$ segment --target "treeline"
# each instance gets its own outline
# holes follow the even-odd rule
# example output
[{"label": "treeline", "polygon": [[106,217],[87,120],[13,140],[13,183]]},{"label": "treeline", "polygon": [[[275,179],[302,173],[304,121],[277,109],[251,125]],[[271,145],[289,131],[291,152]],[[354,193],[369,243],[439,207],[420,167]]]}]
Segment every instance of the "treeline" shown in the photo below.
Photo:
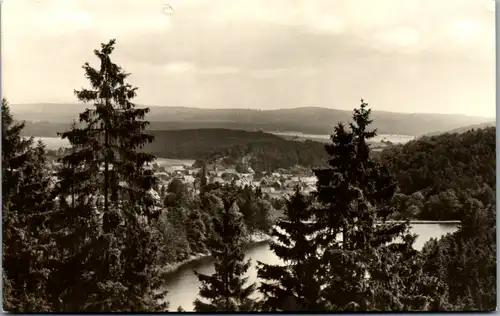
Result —
[{"label": "treeline", "polygon": [[417,140],[385,150],[380,157],[382,162],[390,168],[399,184],[399,191],[393,198],[391,204],[397,210],[393,217],[397,219],[409,217],[427,220],[461,220],[460,230],[439,239],[432,239],[422,248],[423,268],[424,273],[441,282],[442,300],[446,310],[465,311],[475,311],[493,310],[496,305],[496,155],[495,147],[496,137],[495,126],[481,129],[473,129],[463,133],[447,133],[436,136],[423,137]]},{"label": "treeline", "polygon": [[446,133],[441,135],[421,138],[402,145],[395,146],[383,151],[380,156],[381,163],[389,167],[394,174],[399,184],[399,191],[394,199],[395,205],[399,210],[399,216],[427,220],[457,220],[461,218],[463,208],[469,198],[476,198],[485,205],[495,203],[496,175],[496,130],[494,126],[483,129],[471,130],[464,133]]},{"label": "treeline", "polygon": [[[388,222],[397,212],[392,203],[398,187],[396,179],[388,168],[372,158],[366,141],[375,136],[375,132],[368,129],[370,122],[370,111],[363,101],[361,107],[354,110],[353,121],[348,130],[340,123],[335,129],[331,143],[325,147],[330,157],[328,168],[314,170],[317,177],[317,191],[311,196],[304,196],[299,189],[287,200],[284,216],[273,229],[270,248],[283,261],[281,265],[258,264],[259,284],[247,284],[244,276],[249,266],[241,251],[241,222],[231,209],[232,201],[230,196],[225,199],[226,215],[213,221],[225,234],[210,241],[212,255],[215,259],[215,273],[211,275],[197,274],[201,283],[199,297],[194,303],[197,312],[232,311],[324,311],[335,312],[384,311],[490,311],[496,309],[496,253],[494,200],[487,205],[470,195],[460,211],[461,226],[457,232],[427,243],[421,252],[412,248],[416,237],[409,232],[409,222]],[[252,300],[250,296],[256,289],[263,295],[261,300]]]},{"label": "treeline", "polygon": [[[61,274],[67,277],[73,273],[70,265],[76,258],[55,257],[59,247],[76,247],[80,242],[77,233],[53,231],[58,225],[68,224],[70,229],[85,229],[93,218],[87,214],[87,218],[69,214],[72,210],[81,211],[85,209],[73,194],[78,194],[76,190],[65,195],[62,186],[80,175],[64,167],[59,170],[51,170],[47,164],[49,156],[42,142],[34,144],[32,139],[21,138],[23,124],[15,124],[5,98],[2,104],[3,181],[4,231],[4,309],[11,311],[104,311],[115,308],[109,302],[81,301],[82,307],[71,301],[85,298],[65,297],[69,302],[62,304],[52,301],[60,297],[63,284],[53,284],[51,278]],[[229,192],[235,196],[235,211],[243,220],[242,237],[247,244],[255,233],[267,234],[272,226],[274,213],[273,200],[259,189],[229,185],[207,184],[206,174],[202,174],[201,194],[193,194],[180,179],[173,179],[166,188],[153,180],[148,186],[160,193],[161,209],[134,238],[143,238],[151,244],[143,250],[155,252],[153,260],[143,263],[143,268],[157,269],[156,273],[148,276],[148,282],[160,282],[164,267],[181,262],[192,256],[206,255],[209,251],[209,240],[220,233],[212,224],[212,218],[222,216],[224,196]],[[72,158],[81,145],[74,143],[72,147],[58,152],[59,160],[63,162]],[[128,260],[126,249],[107,249],[102,255],[112,255],[117,250],[121,260]],[[96,272],[99,266],[87,261],[82,268],[91,273]],[[144,306],[132,304],[122,310],[143,310]],[[116,237],[94,231],[96,239]],[[153,305],[149,310],[164,309],[167,305]],[[125,210],[112,208],[113,216],[132,215],[113,213]],[[149,300],[160,298],[147,291],[141,295],[150,295]],[[96,203],[93,208],[105,212],[104,206]],[[81,256],[92,256],[94,253],[77,253]],[[83,133],[83,130],[73,130],[67,133]],[[59,179],[52,178],[54,172],[58,173]],[[80,278],[72,282],[84,283]],[[50,289],[57,292],[41,293]],[[41,258],[42,254],[53,257]],[[98,241],[92,246],[101,246]],[[128,252],[131,256],[137,252]],[[101,284],[104,280],[95,280]],[[101,289],[92,289],[100,293]]]},{"label": "treeline", "polygon": [[[146,118],[151,121],[150,130],[170,130],[218,128],[255,131],[297,132],[306,134],[323,135],[329,134],[337,122],[349,122],[351,111],[317,107],[288,108],[290,106],[282,104],[287,108],[272,110],[232,109],[208,109],[170,106],[150,106],[150,112]],[[462,115],[429,114],[421,113],[396,113],[380,111],[373,111],[374,126],[380,134],[397,135],[408,135],[419,136],[438,131],[447,131],[469,125],[485,123],[485,117],[473,117]],[[86,107],[82,104],[56,104],[38,103],[15,105],[15,115],[18,119],[38,122],[33,124],[27,124],[27,131],[34,129],[45,135],[31,134],[26,135],[41,136],[57,136],[52,128],[44,122],[59,122],[67,124]],[[276,107],[276,104],[268,104],[264,107]],[[54,131],[62,132],[65,128]]]},{"label": "treeline", "polygon": [[195,130],[151,131],[151,134],[155,136],[155,141],[148,145],[145,150],[159,157],[166,157],[176,159],[196,159],[201,166],[201,161],[212,163],[218,158],[223,158],[221,162],[227,166],[237,166],[245,157],[249,158],[248,164],[254,171],[263,172],[271,172],[280,168],[287,169],[297,165],[309,168],[323,166],[326,158],[323,143],[311,141],[300,142],[286,140],[278,136],[269,133],[222,129],[197,129]]},{"label": "treeline", "polygon": [[422,254],[424,261],[424,270],[426,274],[442,282],[445,288],[443,301],[447,303],[447,310],[466,311],[493,311],[497,307],[496,296],[497,273],[496,250],[496,204],[484,204],[476,199],[471,199],[463,207],[462,211],[461,226],[458,232],[446,236],[438,240],[433,238],[423,247]]},{"label": "treeline", "polygon": [[74,91],[79,100],[93,105],[79,115],[79,127],[75,124],[59,136],[70,141],[71,147],[60,160],[62,166],[55,170],[48,169],[43,144],[33,145],[33,140],[21,138],[22,125],[14,122],[5,99],[2,100],[2,138],[3,276],[4,310],[15,312],[75,312],[140,311],[159,312],[168,307],[159,301],[164,295],[161,272],[157,267],[160,259],[160,234],[154,227],[160,215],[149,192],[155,180],[154,175],[143,167],[155,157],[141,152],[141,148],[153,138],[143,131],[148,123],[143,118],[149,109],[137,109],[131,101],[137,89],[124,82],[128,75],[109,58],[115,46],[113,40],[94,51],[100,62],[100,69],[94,69],[86,62],[83,67],[91,88]]},{"label": "treeline", "polygon": [[324,166],[326,162],[326,156],[324,150],[324,144],[308,140],[304,142],[289,141],[281,139],[276,140],[278,141],[242,144],[234,146],[218,151],[211,151],[206,155],[195,162],[195,165],[201,165],[204,163],[219,163],[224,166],[228,167],[243,168],[250,167],[256,172],[273,172],[279,169],[289,170],[296,167],[309,169]]},{"label": "treeline", "polygon": [[188,190],[185,184],[180,179],[173,179],[166,190],[160,190],[165,212],[160,215],[158,230],[163,233],[162,258],[162,264],[167,266],[184,261],[192,256],[207,255],[209,251],[208,241],[220,232],[216,231],[211,218],[219,217],[223,209],[223,200],[225,192],[231,192],[235,198],[235,211],[243,220],[242,238],[249,243],[255,234],[268,234],[275,219],[275,211],[269,197],[265,195],[258,189],[253,189],[247,186],[243,187],[238,187],[230,185],[208,184],[202,185],[200,194],[194,194]]},{"label": "treeline", "polygon": [[[382,164],[371,156],[367,141],[376,135],[369,127],[371,111],[364,102],[353,113],[353,121],[348,127],[338,124],[326,149],[328,166],[313,170],[318,179],[316,192],[308,197],[298,190],[285,203],[284,216],[273,225],[269,217],[271,206],[258,190],[208,184],[205,175],[200,178],[200,195],[187,195],[182,183],[174,182],[163,192],[163,207],[157,206],[150,191],[156,185],[154,175],[143,166],[155,157],[142,149],[153,137],[144,132],[148,123],[144,118],[147,108],[137,109],[131,101],[136,89],[125,82],[127,74],[109,59],[115,45],[113,40],[94,52],[101,62],[99,70],[84,64],[84,70],[92,88],[75,92],[79,99],[93,105],[79,116],[80,125],[74,125],[60,136],[71,143],[70,149],[62,154],[62,167],[53,171],[48,169],[43,145],[21,137],[22,125],[14,122],[6,101],[2,100],[2,134],[3,278],[4,310],[14,312],[161,312],[167,310],[161,269],[165,264],[179,261],[193,253],[209,252],[214,259],[215,271],[212,275],[197,274],[201,282],[199,297],[194,303],[195,310],[201,312],[240,311],[464,311],[493,310],[496,306],[496,227],[494,201],[470,195],[459,211],[461,224],[457,232],[426,244],[421,252],[412,247],[417,236],[410,234],[408,221],[399,222],[387,221],[398,214],[393,202],[399,183],[388,165]],[[250,265],[243,251],[250,231],[270,231],[273,239],[269,246],[282,261],[282,265],[257,264],[260,284],[248,284],[245,275]],[[260,299],[252,298],[256,290],[263,295]]]},{"label": "treeline", "polygon": [[[247,241],[254,232],[269,232],[273,210],[268,196],[250,188],[222,187],[202,181],[201,195],[188,194],[182,182],[172,181],[168,188],[160,189],[156,177],[145,165],[152,162],[154,156],[144,151],[144,146],[152,141],[154,137],[144,132],[149,123],[143,119],[148,108],[137,109],[131,101],[136,89],[125,82],[127,74],[109,59],[115,45],[112,40],[94,52],[100,61],[100,68],[95,69],[86,63],[83,68],[92,88],[74,92],[79,100],[93,105],[80,114],[79,120],[59,136],[69,141],[70,147],[57,153],[60,166],[55,168],[49,164],[47,152],[42,142],[34,144],[33,139],[22,137],[24,124],[16,122],[12,116],[6,99],[2,99],[2,141],[3,273],[4,310],[15,312],[47,312],[166,311],[169,303],[160,303],[165,294],[162,274],[166,265],[179,262],[194,254],[206,254],[208,245],[207,240],[220,233],[211,224],[211,218],[219,216],[224,189],[237,195],[237,211],[244,220],[244,237]],[[162,195],[161,206],[156,201],[151,189],[157,189]]]},{"label": "treeline", "polygon": [[[483,129],[488,127],[492,127],[496,126],[496,122],[494,121],[490,121],[492,122],[487,122],[465,126],[453,129],[446,132],[447,133],[451,134],[456,133],[463,133],[467,132],[471,130]],[[440,132],[435,132],[426,134],[423,136],[435,136],[440,135],[446,133],[442,131]]]},{"label": "treeline", "polygon": [[[288,140],[269,133],[213,128],[215,129],[169,130],[148,130],[149,135],[154,136],[154,140],[145,146],[143,150],[160,158],[181,159],[190,159],[197,160],[197,165],[201,166],[203,162],[212,163],[218,158],[224,158],[220,162],[228,167],[234,167],[242,163],[245,157],[249,158],[247,165],[257,172],[272,172],[278,169],[287,169],[297,166],[312,168],[324,166],[326,159],[323,143],[307,140],[303,142]],[[52,150],[52,156],[56,152]]]},{"label": "treeline", "polygon": [[251,143],[257,143],[276,142],[282,140],[277,136],[262,132],[255,132],[239,130],[219,129],[194,129],[190,130],[152,131],[150,133],[155,136],[155,141],[146,148],[146,150],[160,157],[165,157],[175,159],[198,159],[207,156],[212,153],[226,150],[228,148],[239,145],[245,145]]}]

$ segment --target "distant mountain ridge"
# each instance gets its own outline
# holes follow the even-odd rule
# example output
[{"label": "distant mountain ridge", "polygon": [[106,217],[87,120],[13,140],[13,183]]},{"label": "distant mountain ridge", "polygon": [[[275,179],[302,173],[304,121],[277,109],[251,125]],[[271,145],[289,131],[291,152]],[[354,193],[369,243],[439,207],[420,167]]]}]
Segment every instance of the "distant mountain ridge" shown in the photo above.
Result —
[{"label": "distant mountain ridge", "polygon": [[450,134],[455,133],[464,133],[473,129],[475,130],[477,129],[481,129],[489,127],[493,127],[496,126],[496,121],[491,121],[493,122],[487,122],[478,124],[470,125],[454,129],[447,131],[435,132],[426,134],[426,136],[436,136],[441,134],[450,133]]},{"label": "distant mountain ridge", "polygon": [[[262,130],[278,132],[298,132],[308,134],[330,134],[337,123],[342,122],[347,123],[352,118],[352,111],[315,107],[304,107],[288,109],[266,110],[242,109],[206,109],[187,107],[172,107],[150,106],[151,111],[146,117],[151,123],[151,129],[162,130],[211,128],[219,128],[255,131]],[[394,134],[418,136],[430,133],[455,129],[465,126],[479,124],[491,121],[491,118],[449,114],[399,113],[373,110],[372,114],[373,124],[380,134]],[[35,122],[31,125],[45,124],[47,129],[53,123],[66,125],[76,118],[89,105],[83,104],[66,104],[39,103],[35,104],[11,104],[11,110],[16,119]]]}]

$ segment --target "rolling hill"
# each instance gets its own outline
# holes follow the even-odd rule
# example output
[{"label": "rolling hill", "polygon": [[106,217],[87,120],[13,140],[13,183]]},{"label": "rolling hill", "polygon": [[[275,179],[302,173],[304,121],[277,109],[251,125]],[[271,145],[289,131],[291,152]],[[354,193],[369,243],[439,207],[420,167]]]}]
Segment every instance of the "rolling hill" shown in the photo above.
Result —
[{"label": "rolling hill", "polygon": [[[210,109],[152,106],[147,118],[151,123],[150,129],[157,130],[166,130],[212,128],[232,129],[254,131],[263,130],[271,132],[299,132],[307,134],[330,134],[337,123],[349,121],[353,112],[349,110],[340,110],[316,107],[306,107],[289,109],[269,110],[229,109]],[[380,134],[394,134],[418,136],[434,132],[450,130],[469,125],[490,122],[492,118],[476,117],[461,115],[410,113],[398,113],[379,111],[374,110],[372,114],[373,124]],[[83,111],[86,105],[82,104],[57,104],[41,103],[39,104],[12,104],[11,109],[16,119],[33,122],[28,127],[30,135],[35,132],[44,134],[35,136],[53,136],[63,125],[63,128]]]},{"label": "rolling hill", "polygon": [[222,158],[221,162],[228,166],[234,167],[245,161],[246,165],[251,167],[256,171],[273,171],[280,168],[288,169],[298,165],[308,168],[319,167],[325,164],[326,154],[323,143],[316,142],[308,140],[304,141],[293,141],[268,133],[226,129],[194,129],[192,130],[180,130],[164,131],[152,130],[148,132],[156,138],[153,142],[145,146],[144,151],[151,153],[160,158],[181,159],[189,159],[213,163],[217,158]]},{"label": "rolling hill", "polygon": [[180,159],[193,159],[210,163],[214,162],[216,158],[222,158],[221,162],[227,166],[235,167],[244,161],[256,171],[264,171],[271,172],[281,168],[288,169],[298,165],[308,168],[323,166],[326,160],[326,152],[322,143],[311,141],[296,141],[286,140],[281,137],[267,133],[225,129],[196,129],[192,130],[150,131],[155,137],[155,141],[143,149],[157,156]]},{"label": "rolling hill", "polygon": [[428,136],[434,136],[447,133],[464,133],[471,130],[484,129],[482,128],[492,127],[496,126],[496,121],[491,121],[493,122],[488,122],[461,127],[447,131],[429,133],[425,135]]},{"label": "rolling hill", "polygon": [[494,202],[496,187],[496,127],[491,127],[471,130],[461,133],[446,133],[435,136],[426,136],[402,145],[394,146],[383,151],[378,156],[381,162],[388,167],[395,176],[399,185],[399,202],[405,201],[401,208],[401,212],[414,212],[420,220],[459,220],[465,210],[459,204],[466,205],[470,202],[470,198],[474,198],[486,205]]}]

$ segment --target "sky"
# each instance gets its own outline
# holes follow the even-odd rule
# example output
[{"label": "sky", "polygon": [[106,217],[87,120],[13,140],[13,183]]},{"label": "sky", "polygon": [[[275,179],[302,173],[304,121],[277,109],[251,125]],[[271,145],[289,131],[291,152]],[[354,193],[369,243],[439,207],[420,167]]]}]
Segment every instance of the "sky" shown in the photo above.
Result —
[{"label": "sky", "polygon": [[113,37],[117,40],[112,59],[130,73],[129,83],[139,87],[136,104],[214,108],[243,108],[270,109],[314,106],[350,110],[359,105],[360,98],[364,98],[374,110],[401,112],[450,113],[495,117],[495,65],[494,0],[2,0],[2,93],[12,104],[41,102],[76,103],[73,90],[88,86],[81,67],[86,62],[98,66],[93,50]]}]

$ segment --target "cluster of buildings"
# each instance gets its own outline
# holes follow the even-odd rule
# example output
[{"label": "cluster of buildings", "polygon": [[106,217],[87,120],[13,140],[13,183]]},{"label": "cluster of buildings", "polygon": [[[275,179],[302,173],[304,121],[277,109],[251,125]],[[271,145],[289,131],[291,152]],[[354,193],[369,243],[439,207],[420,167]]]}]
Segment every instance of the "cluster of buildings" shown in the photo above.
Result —
[{"label": "cluster of buildings", "polygon": [[[199,192],[202,171],[206,173],[207,183],[232,184],[242,187],[247,186],[255,188],[260,187],[262,192],[268,194],[273,197],[280,197],[286,194],[291,194],[298,185],[304,193],[309,193],[315,189],[316,180],[315,176],[293,174],[278,172],[257,174],[250,168],[246,169],[245,172],[239,172],[233,168],[226,168],[219,165],[207,165],[204,169],[195,167],[189,164],[167,165],[162,166],[162,163],[154,163],[146,167],[153,171],[158,180],[158,185],[155,191],[153,188],[150,193],[159,206],[163,205],[164,194],[172,180],[177,179],[183,182],[188,190],[195,193]],[[53,160],[51,163],[54,168],[59,164]],[[54,185],[57,180],[55,173],[54,176]]]},{"label": "cluster of buildings", "polygon": [[[233,184],[240,186],[260,187],[263,192],[275,197],[290,193],[298,186],[306,193],[313,191],[315,188],[316,180],[316,176],[300,175],[276,172],[270,173],[264,173],[257,175],[250,167],[244,172],[239,172],[233,168],[228,168],[218,165],[207,165],[205,168],[207,183]],[[167,186],[174,179],[179,179],[192,191],[198,191],[200,186],[201,173],[204,172],[202,168],[197,168],[190,165],[162,166],[154,163],[151,168],[159,180],[161,186]]]}]

